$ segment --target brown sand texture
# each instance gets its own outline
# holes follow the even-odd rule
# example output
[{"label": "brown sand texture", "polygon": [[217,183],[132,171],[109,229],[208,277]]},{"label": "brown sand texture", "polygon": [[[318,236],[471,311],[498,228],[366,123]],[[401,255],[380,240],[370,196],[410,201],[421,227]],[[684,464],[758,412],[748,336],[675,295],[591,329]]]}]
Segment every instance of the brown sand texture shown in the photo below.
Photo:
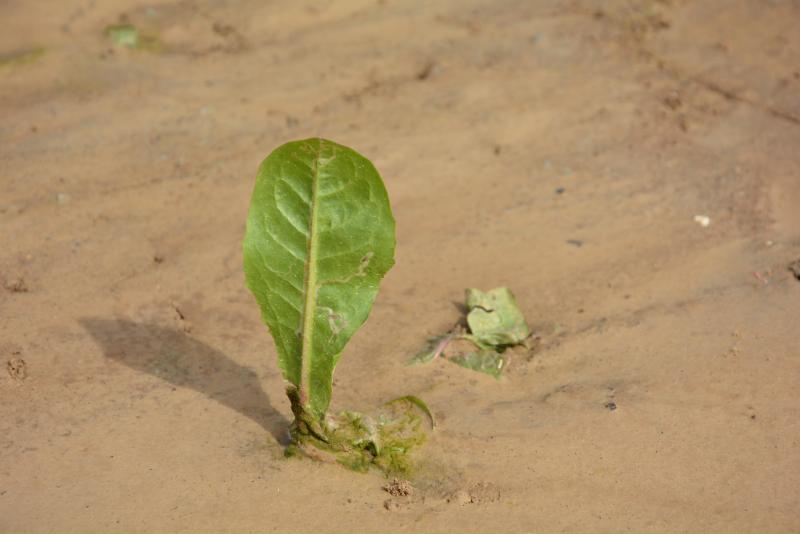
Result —
[{"label": "brown sand texture", "polygon": [[[800,273],[788,269],[800,256],[800,6],[792,0],[572,0],[342,0],[0,1],[0,476],[0,533],[178,532],[441,533],[781,533],[800,532]],[[282,457],[290,413],[272,340],[243,281],[241,239],[256,168],[269,151],[286,141],[314,136],[329,138],[369,156],[384,177],[397,221],[398,253],[368,320],[347,347],[335,375],[333,409],[368,410],[391,398],[411,394],[424,398],[439,421],[408,480],[388,481],[379,473],[357,474],[334,465]],[[441,360],[410,368],[407,363],[425,340],[458,322],[465,288],[511,287],[539,342],[534,351],[516,353],[500,381]],[[140,27],[148,45],[136,50],[114,45],[103,30],[120,22]]]}]

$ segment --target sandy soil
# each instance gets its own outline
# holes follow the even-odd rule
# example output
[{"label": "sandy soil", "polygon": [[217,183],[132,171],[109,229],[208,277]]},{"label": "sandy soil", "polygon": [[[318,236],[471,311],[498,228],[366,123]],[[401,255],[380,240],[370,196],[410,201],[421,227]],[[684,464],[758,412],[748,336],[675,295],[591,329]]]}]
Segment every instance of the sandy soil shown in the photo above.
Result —
[{"label": "sandy soil", "polygon": [[[0,353],[0,532],[800,532],[800,283],[786,267],[800,256],[800,8],[796,1],[532,1],[528,0],[176,1],[150,4],[133,0],[1,1],[0,48]],[[389,495],[379,474],[357,475],[335,466],[283,459],[282,444],[290,415],[270,338],[242,281],[240,242],[255,170],[268,151],[286,140],[322,135],[355,148],[373,160],[387,183],[398,223],[398,255],[369,320],[348,348],[337,371],[334,406],[366,410],[400,394],[419,394],[441,420],[412,479],[413,495]],[[465,287],[511,286],[542,343],[530,357],[516,357],[500,382],[440,360],[422,368],[404,365],[426,338],[456,322]],[[112,48],[102,30],[121,19],[144,27],[160,44],[152,52]]]}]

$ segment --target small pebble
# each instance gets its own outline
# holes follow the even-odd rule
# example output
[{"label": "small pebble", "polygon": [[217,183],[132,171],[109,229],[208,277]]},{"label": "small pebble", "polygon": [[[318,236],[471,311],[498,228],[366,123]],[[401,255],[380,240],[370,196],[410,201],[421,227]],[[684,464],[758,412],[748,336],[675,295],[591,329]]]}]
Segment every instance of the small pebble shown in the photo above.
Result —
[{"label": "small pebble", "polygon": [[703,215],[695,215],[694,217],[694,221],[701,225],[703,227],[707,227],[710,225],[711,221],[710,217]]}]

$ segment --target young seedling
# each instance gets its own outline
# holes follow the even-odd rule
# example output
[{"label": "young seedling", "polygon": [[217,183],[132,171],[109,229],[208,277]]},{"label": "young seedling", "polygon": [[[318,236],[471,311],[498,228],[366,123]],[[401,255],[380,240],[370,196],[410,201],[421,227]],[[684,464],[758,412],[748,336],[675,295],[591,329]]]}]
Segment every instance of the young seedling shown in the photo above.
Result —
[{"label": "young seedling", "polygon": [[262,316],[275,341],[280,369],[289,384],[287,392],[295,419],[290,428],[292,442],[288,451],[322,459],[333,459],[359,470],[374,464],[388,471],[405,469],[409,449],[425,439],[418,410],[430,414],[418,398],[404,397],[387,404],[377,418],[354,412],[328,415],[334,369],[348,340],[366,320],[378,291],[379,282],[394,263],[395,224],[385,186],[371,162],[351,149],[321,138],[287,143],[273,151],[260,166],[251,202],[243,248],[246,282],[260,306]]},{"label": "young seedling", "polygon": [[469,369],[486,373],[498,378],[507,364],[507,358],[504,353],[508,347],[524,344],[531,333],[511,291],[503,286],[486,292],[470,288],[466,292],[466,303],[468,311],[466,321],[469,328],[469,333],[457,328],[450,332],[429,339],[425,347],[412,359],[411,363],[426,363],[438,357],[444,357],[451,342],[466,341],[471,350],[456,350],[452,356],[446,357],[451,361]]}]

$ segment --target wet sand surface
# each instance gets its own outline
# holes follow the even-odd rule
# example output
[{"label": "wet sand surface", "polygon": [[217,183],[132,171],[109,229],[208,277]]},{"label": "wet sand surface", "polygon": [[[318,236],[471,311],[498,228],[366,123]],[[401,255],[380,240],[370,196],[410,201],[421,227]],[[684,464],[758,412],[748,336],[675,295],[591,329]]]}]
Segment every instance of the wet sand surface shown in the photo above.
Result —
[{"label": "wet sand surface", "polygon": [[[800,528],[800,282],[787,266],[800,257],[800,8],[790,1],[365,1],[31,2],[11,0],[0,5],[5,28],[0,37],[0,421],[0,532],[797,532]],[[333,408],[366,410],[406,393],[425,398],[439,421],[411,478],[414,495],[390,497],[379,474],[355,474],[333,465],[284,459],[282,442],[291,416],[272,341],[242,280],[241,238],[256,167],[269,151],[284,141],[319,135],[353,147],[373,161],[385,179],[398,224],[397,264],[386,277],[370,318],[348,346],[336,373]],[[458,321],[464,288],[510,286],[540,342],[533,352],[516,351],[501,381],[442,361],[415,367],[405,365],[426,339]],[[115,47],[103,29],[120,21],[138,26],[150,41],[146,51]]]}]

